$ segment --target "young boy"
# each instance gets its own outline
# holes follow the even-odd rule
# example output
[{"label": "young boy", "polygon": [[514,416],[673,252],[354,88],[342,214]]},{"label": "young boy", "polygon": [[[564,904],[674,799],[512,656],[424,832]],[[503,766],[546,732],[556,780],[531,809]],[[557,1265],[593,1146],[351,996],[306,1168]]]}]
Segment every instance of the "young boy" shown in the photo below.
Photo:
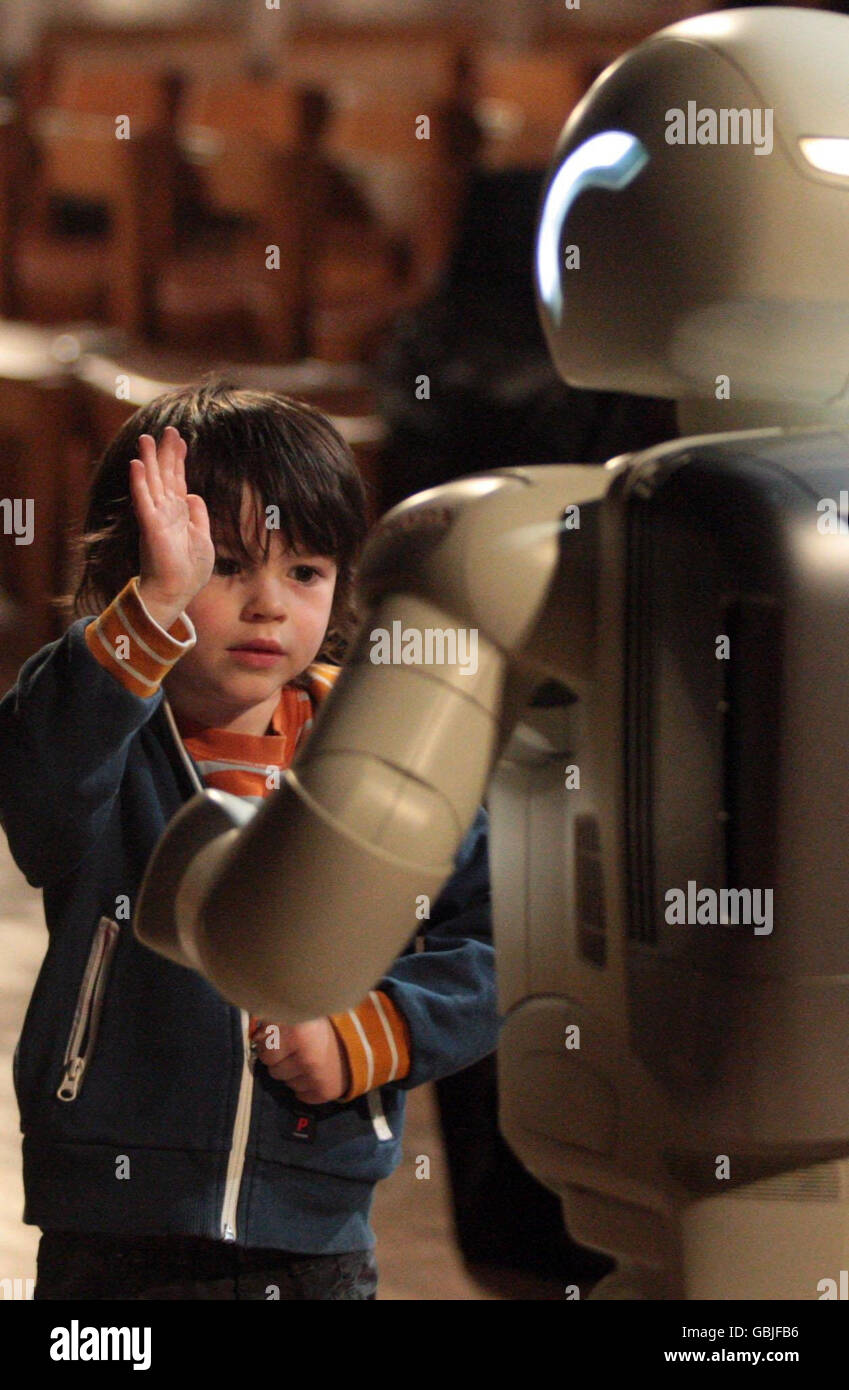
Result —
[{"label": "young boy", "polygon": [[196,974],[148,951],[131,933],[134,898],[155,845],[179,806],[206,785],[258,800],[274,790],[273,770],[289,766],[333,681],[355,620],[351,599],[355,559],[366,532],[363,486],[346,444],[318,411],[270,394],[206,384],[165,395],[135,414],[109,447],[92,482],[74,611],[90,613],[26,662],[0,708],[0,817],[14,857],[31,884],[42,887],[50,941],[15,1056],[15,1085],[22,1116],[26,1222],[42,1227],[35,1298],[375,1298],[376,1276],[369,1213],[375,1182],[398,1166],[405,1089],[457,1070],[493,1050],[497,1033],[484,812],[480,810],[430,918],[391,969],[355,1010],[291,1027],[248,1018]]}]

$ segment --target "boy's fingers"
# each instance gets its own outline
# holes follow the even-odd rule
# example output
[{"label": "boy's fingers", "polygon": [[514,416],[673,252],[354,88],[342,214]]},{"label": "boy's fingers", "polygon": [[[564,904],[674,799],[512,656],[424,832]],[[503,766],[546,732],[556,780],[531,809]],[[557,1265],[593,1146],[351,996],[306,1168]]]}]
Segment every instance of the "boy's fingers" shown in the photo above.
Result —
[{"label": "boy's fingers", "polygon": [[270,1074],[274,1079],[283,1081],[294,1090],[312,1088],[315,1084],[315,1079],[302,1072],[297,1071],[294,1066],[283,1063],[277,1063],[268,1068]]},{"label": "boy's fingers", "polygon": [[178,432],[175,447],[175,476],[185,482],[185,461],[187,454],[187,447],[186,442]]},{"label": "boy's fingers", "polygon": [[303,1074],[303,1063],[300,1058],[291,1056],[281,1057],[272,1054],[269,1058],[264,1058],[266,1066],[277,1077],[288,1081]]},{"label": "boy's fingers", "polygon": [[298,1100],[303,1103],[313,1105],[322,1104],[335,1097],[331,1095],[327,1095],[321,1090],[310,1088],[298,1089],[295,1093]]},{"label": "boy's fingers", "polygon": [[157,458],[163,483],[166,484],[168,476],[173,470],[173,441],[170,427],[166,427],[161,437],[157,451]]},{"label": "boy's fingers", "polygon": [[294,1073],[303,1064],[295,1044],[289,1044],[282,1038],[278,1046],[269,1046],[265,1034],[255,1033],[254,1038],[256,1045],[256,1055],[270,1068],[285,1065]]},{"label": "boy's fingers", "polygon": [[164,495],[156,453],[156,446],[152,436],[144,434],[139,437],[139,454],[144,465],[147,483],[150,495],[155,506],[162,501]]},{"label": "boy's fingers", "polygon": [[260,1020],[256,1020],[252,1035],[256,1039],[261,1040],[264,1045],[269,1039],[273,1039],[275,1043],[275,1049],[287,1054],[293,1050],[291,1033],[291,1029],[285,1025],[270,1023]]},{"label": "boy's fingers", "polygon": [[201,530],[208,528],[208,515],[205,503],[198,495],[192,494],[187,494],[186,499],[189,510],[190,523]]},{"label": "boy's fingers", "polygon": [[164,430],[158,453],[164,491],[174,490],[180,481],[177,469],[180,436],[174,427],[168,425]]},{"label": "boy's fingers", "polygon": [[265,1038],[260,1038],[258,1041],[257,1052],[266,1059],[270,1059],[273,1064],[295,1057],[298,1049],[281,1042],[280,1046],[269,1046]]},{"label": "boy's fingers", "polygon": [[153,508],[148,486],[144,464],[139,458],[131,460],[130,467],[130,484],[133,495],[133,500],[137,513],[142,512],[142,519],[147,519],[151,514]]}]

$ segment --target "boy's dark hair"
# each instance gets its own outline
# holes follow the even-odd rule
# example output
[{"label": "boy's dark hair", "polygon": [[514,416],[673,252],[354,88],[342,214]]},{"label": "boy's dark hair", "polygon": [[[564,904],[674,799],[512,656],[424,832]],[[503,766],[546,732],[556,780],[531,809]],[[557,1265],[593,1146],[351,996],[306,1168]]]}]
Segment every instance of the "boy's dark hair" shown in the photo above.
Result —
[{"label": "boy's dark hair", "polygon": [[349,446],[325,416],[309,405],[272,392],[240,388],[221,380],[208,380],[163,394],[135,412],[109,444],[92,477],[83,532],[73,543],[76,561],[77,589],[56,601],[60,610],[77,617],[101,612],[140,569],[139,530],[129,486],[129,463],[138,453],[139,434],[150,434],[158,443],[167,424],[175,427],[187,442],[186,473],[187,491],[199,494],[207,504],[213,541],[247,564],[255,558],[245,546],[240,529],[243,485],[247,485],[256,505],[257,549],[266,558],[273,530],[265,524],[268,506],[279,507],[279,534],[287,548],[331,557],[338,567],[334,599],[327,633],[317,660],[341,661],[358,620],[353,601],[354,566],[368,529],[365,488]]}]

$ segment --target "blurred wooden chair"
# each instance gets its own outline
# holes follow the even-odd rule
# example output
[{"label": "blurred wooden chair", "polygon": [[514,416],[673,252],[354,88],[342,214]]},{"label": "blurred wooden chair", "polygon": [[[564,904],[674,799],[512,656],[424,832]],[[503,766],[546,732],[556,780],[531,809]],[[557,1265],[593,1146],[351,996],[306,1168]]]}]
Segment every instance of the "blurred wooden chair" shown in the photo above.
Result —
[{"label": "blurred wooden chair", "polygon": [[9,316],[14,310],[14,288],[12,265],[15,233],[20,220],[22,196],[28,165],[28,142],[20,104],[9,97],[0,97],[0,315]]},{"label": "blurred wooden chair", "polygon": [[436,102],[405,93],[392,97],[379,94],[336,107],[321,146],[328,168],[357,192],[355,205],[326,191],[322,203],[324,213],[318,227],[312,269],[311,352],[321,359],[336,361],[371,361],[398,313],[424,300],[437,282],[450,254],[469,167],[469,152],[462,139],[462,114],[455,102]]},{"label": "blurred wooden chair", "polygon": [[50,104],[34,114],[31,133],[34,150],[30,192],[14,241],[11,262],[14,316],[43,324],[86,319],[113,325],[132,333],[148,332],[151,326],[151,295],[159,261],[172,241],[176,169],[173,131],[177,94],[176,83],[168,74],[97,68],[70,64],[56,67],[50,86]]},{"label": "blurred wooden chair", "polygon": [[272,391],[309,403],[326,414],[350,446],[367,487],[370,523],[377,519],[380,455],[387,431],[376,413],[374,389],[367,371],[355,365],[331,364],[309,359],[283,365],[256,363],[235,363],[187,353],[164,352],[142,345],[132,345],[117,352],[93,351],[83,354],[74,368],[80,387],[89,445],[87,455],[72,486],[80,497],[84,496],[93,462],[100,456],[117,431],[136,410],[164,392],[197,381],[214,369],[239,386]]},{"label": "blurred wooden chair", "polygon": [[[210,344],[231,354],[286,359],[301,356],[306,348],[309,295],[309,262],[320,193],[314,151],[325,109],[319,95],[276,80],[244,79],[193,83],[187,93],[179,128],[180,147],[195,174],[201,213],[194,228],[163,267],[156,293],[158,340],[171,346],[200,350]],[[275,253],[267,248],[279,247],[279,265],[275,265]]]},{"label": "blurred wooden chair", "polygon": [[595,72],[594,54],[577,47],[571,52],[545,52],[517,50],[488,45],[476,52],[473,79],[473,112],[481,133],[479,159],[483,167],[493,169],[526,168],[545,168],[550,163],[561,131],[573,109],[590,85]]},{"label": "blurred wooden chair", "polygon": [[472,38],[471,32],[460,28],[378,25],[346,27],[337,23],[330,25],[299,25],[288,43],[283,58],[283,71],[289,80],[316,87],[325,92],[334,105],[356,103],[364,98],[416,96],[430,102],[452,102],[458,95]]},{"label": "blurred wooden chair", "polygon": [[0,498],[5,502],[0,513],[0,586],[11,601],[25,630],[20,636],[29,652],[62,634],[62,621],[51,603],[66,583],[69,532],[77,520],[79,471],[86,452],[86,429],[72,367],[85,346],[106,346],[102,335],[89,327],[54,330],[3,321],[0,325]]}]

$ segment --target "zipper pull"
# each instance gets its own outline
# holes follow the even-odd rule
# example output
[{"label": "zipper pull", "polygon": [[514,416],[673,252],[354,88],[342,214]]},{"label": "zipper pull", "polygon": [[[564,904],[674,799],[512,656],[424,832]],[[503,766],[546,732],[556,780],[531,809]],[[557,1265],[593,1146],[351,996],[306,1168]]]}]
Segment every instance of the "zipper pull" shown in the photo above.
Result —
[{"label": "zipper pull", "polygon": [[257,1062],[258,1043],[254,1041],[253,1035],[256,1031],[261,1020],[250,1014],[248,1021],[245,1039],[245,1058],[247,1066],[251,1073],[255,1073]]},{"label": "zipper pull", "polygon": [[71,1101],[75,1099],[80,1086],[85,1065],[85,1058],[77,1056],[71,1059],[66,1066],[61,1084],[57,1092],[57,1097],[64,1101]]}]

